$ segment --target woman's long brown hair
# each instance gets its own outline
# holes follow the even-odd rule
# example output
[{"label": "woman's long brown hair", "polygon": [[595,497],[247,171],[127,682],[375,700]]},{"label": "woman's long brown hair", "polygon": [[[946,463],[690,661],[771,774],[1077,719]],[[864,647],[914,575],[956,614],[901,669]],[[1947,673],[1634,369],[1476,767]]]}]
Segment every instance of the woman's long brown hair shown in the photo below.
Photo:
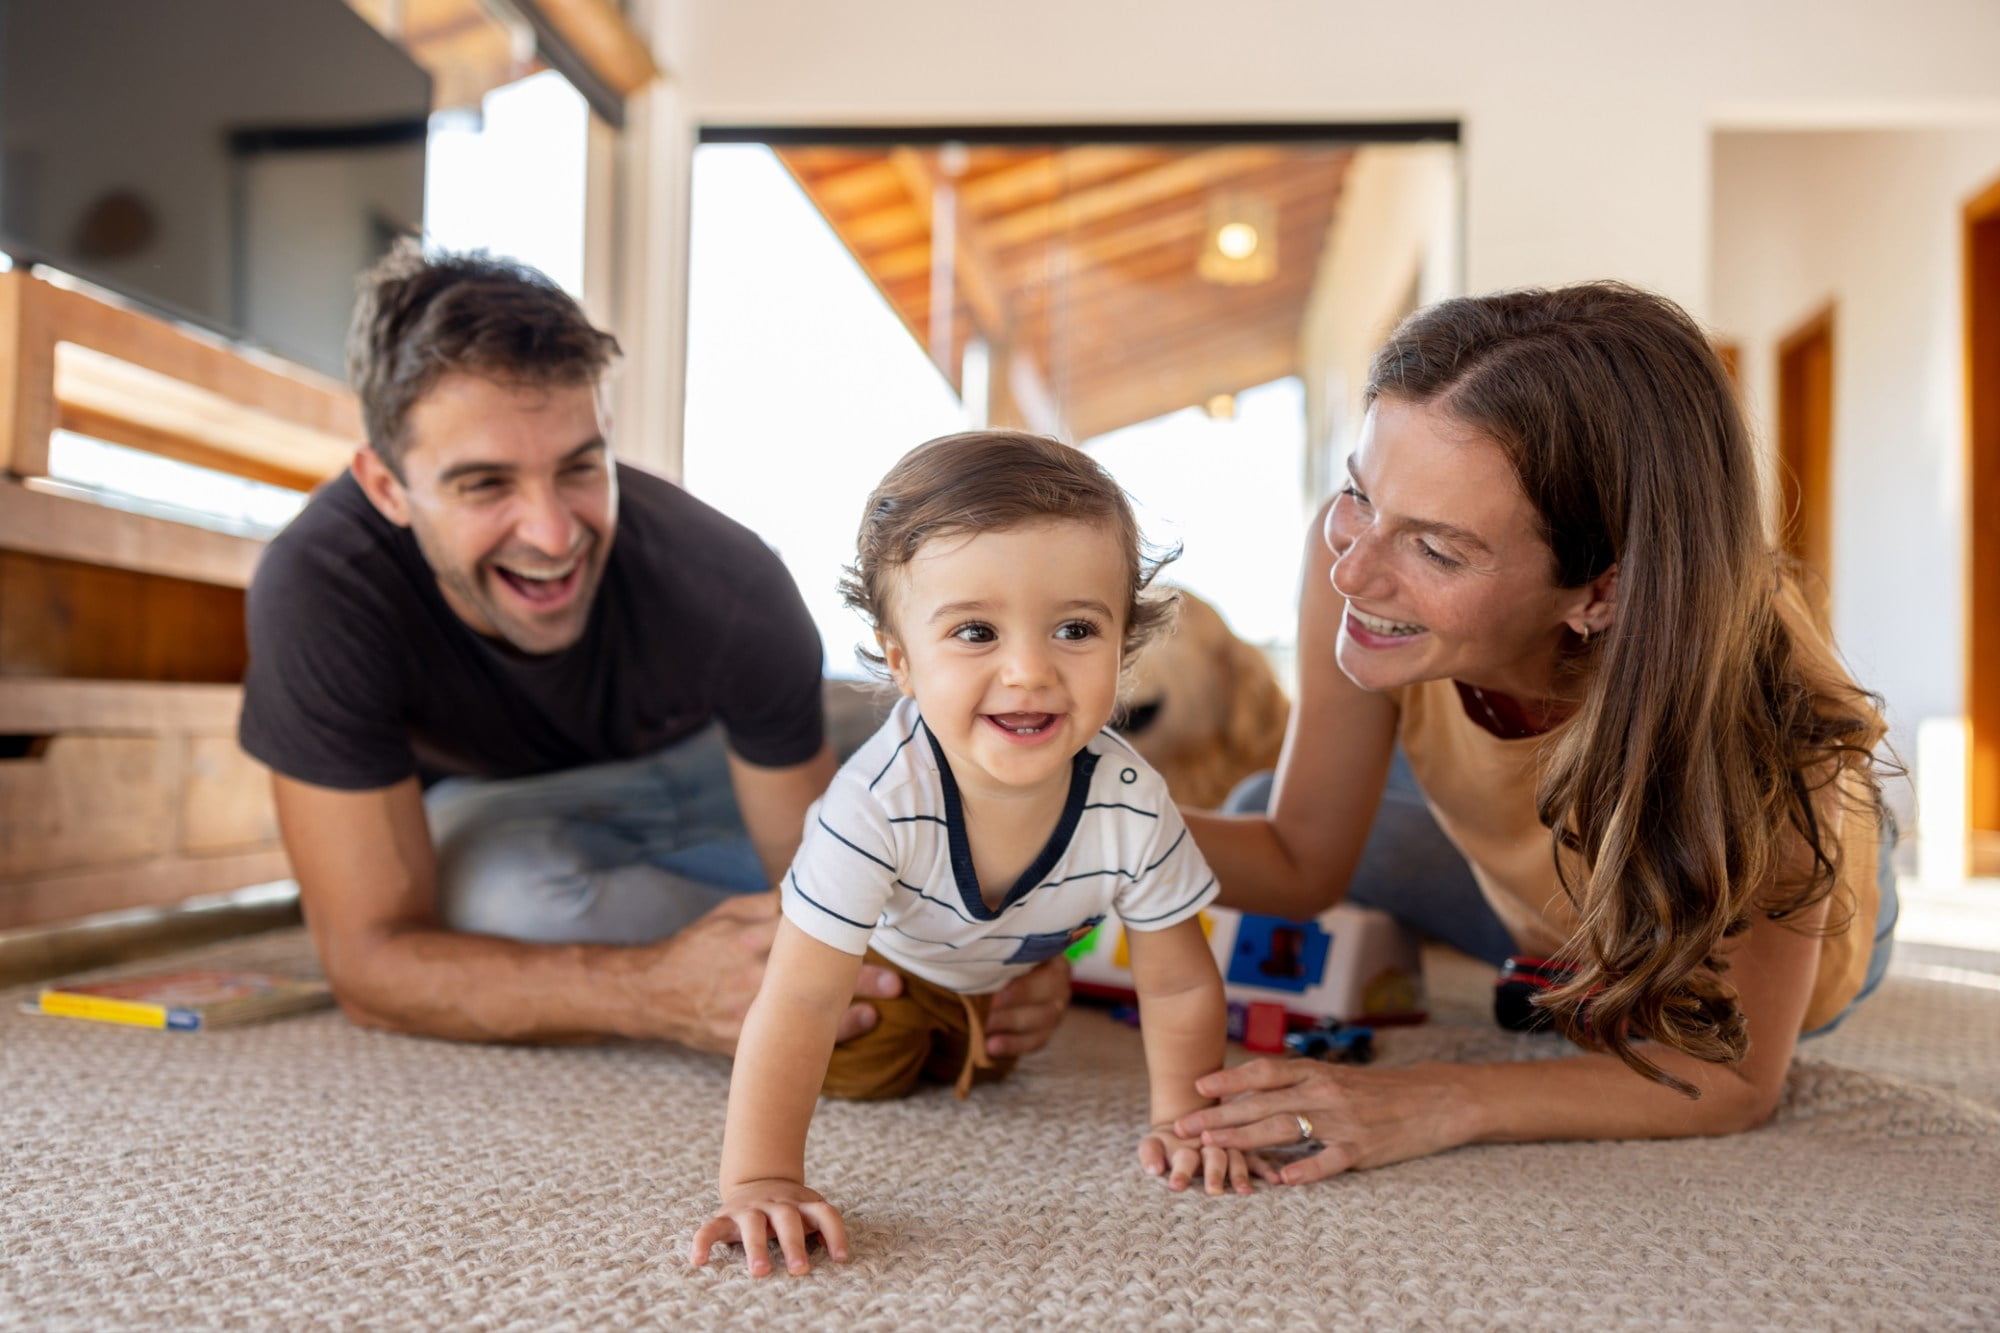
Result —
[{"label": "woman's long brown hair", "polygon": [[1537,795],[1540,820],[1553,831],[1558,872],[1581,922],[1565,953],[1577,976],[1543,1001],[1561,1030],[1585,1046],[1615,1053],[1638,1072],[1693,1096],[1696,1089],[1649,1060],[1634,1043],[1641,1036],[1709,1062],[1740,1061],[1749,1042],[1719,948],[1757,915],[1792,919],[1829,897],[1840,876],[1840,818],[1850,802],[1875,819],[1881,797],[1872,754],[1885,732],[1877,698],[1852,684],[1766,531],[1755,455],[1729,379],[1701,329],[1671,301],[1615,283],[1450,300],[1410,316],[1374,359],[1367,394],[1436,408],[1494,440],[1508,455],[1553,556],[1555,583],[1577,589],[1617,566],[1616,621],[1606,633],[1565,642],[1560,681],[1581,696],[1576,713],[1549,741]]}]

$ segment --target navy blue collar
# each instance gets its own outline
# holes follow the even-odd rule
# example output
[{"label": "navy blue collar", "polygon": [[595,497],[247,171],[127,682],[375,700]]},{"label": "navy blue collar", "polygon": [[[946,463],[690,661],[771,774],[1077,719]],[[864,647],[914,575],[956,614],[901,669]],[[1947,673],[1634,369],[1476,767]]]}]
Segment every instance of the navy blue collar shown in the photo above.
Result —
[{"label": "navy blue collar", "polygon": [[942,786],[949,851],[954,877],[965,909],[975,920],[992,921],[1034,889],[1065,854],[1079,823],[1099,756],[1085,747],[1073,756],[1069,790],[1060,817],[1041,851],[1005,895],[998,908],[989,909],[984,902],[967,836],[961,797],[948,758],[927,723],[923,728],[936,760]]}]

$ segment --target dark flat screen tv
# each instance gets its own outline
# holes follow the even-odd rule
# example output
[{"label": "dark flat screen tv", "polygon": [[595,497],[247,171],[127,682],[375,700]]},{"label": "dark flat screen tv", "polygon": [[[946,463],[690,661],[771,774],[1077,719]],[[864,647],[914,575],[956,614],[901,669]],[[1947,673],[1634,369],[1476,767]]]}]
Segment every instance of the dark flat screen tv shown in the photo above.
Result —
[{"label": "dark flat screen tv", "polygon": [[421,222],[430,76],[340,0],[0,0],[0,247],[19,263],[44,264],[338,377],[356,274]]}]

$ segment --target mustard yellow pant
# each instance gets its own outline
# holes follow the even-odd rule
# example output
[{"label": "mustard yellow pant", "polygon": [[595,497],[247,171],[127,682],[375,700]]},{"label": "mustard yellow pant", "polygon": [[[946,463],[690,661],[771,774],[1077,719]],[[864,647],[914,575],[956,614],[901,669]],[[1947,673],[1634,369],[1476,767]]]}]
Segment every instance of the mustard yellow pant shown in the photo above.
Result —
[{"label": "mustard yellow pant", "polygon": [[822,1091],[825,1096],[858,1100],[894,1099],[910,1094],[922,1079],[953,1084],[957,1098],[965,1099],[974,1083],[1001,1079],[1015,1066],[1014,1057],[993,1058],[985,1052],[986,1022],[992,996],[959,994],[906,972],[870,950],[865,962],[897,972],[904,982],[901,996],[870,1001],[880,1015],[877,1025],[859,1037],[835,1047]]}]

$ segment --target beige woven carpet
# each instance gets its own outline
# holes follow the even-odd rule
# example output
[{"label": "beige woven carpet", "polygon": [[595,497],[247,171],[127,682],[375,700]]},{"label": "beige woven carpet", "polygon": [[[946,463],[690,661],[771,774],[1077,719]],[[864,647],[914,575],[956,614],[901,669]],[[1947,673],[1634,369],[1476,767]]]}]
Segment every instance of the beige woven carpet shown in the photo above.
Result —
[{"label": "beige woven carpet", "polygon": [[[2000,989],[1898,975],[1844,1031],[1807,1050],[1778,1121],[1754,1134],[1713,1141],[1474,1148],[1304,1188],[1220,1200],[1170,1196],[1130,1163],[1144,1093],[1137,1034],[1085,1010],[1014,1079],[959,1105],[942,1091],[890,1106],[827,1105],[813,1129],[813,1181],[848,1209],[858,1258],[800,1279],[749,1280],[737,1259],[692,1272],[683,1257],[710,1200],[727,1084],[724,1063],[660,1047],[492,1050],[366,1033],[330,1012],[217,1034],[177,1035],[26,1016],[0,995],[0,1327],[37,1329],[178,1328],[952,1327],[1273,1328],[1996,1328],[2000,1317]],[[1555,1042],[1499,1035],[1478,1010],[1489,973],[1434,957],[1434,1024],[1387,1035],[1385,1059],[1548,1056]],[[233,965],[310,964],[296,931],[189,956]]]}]

